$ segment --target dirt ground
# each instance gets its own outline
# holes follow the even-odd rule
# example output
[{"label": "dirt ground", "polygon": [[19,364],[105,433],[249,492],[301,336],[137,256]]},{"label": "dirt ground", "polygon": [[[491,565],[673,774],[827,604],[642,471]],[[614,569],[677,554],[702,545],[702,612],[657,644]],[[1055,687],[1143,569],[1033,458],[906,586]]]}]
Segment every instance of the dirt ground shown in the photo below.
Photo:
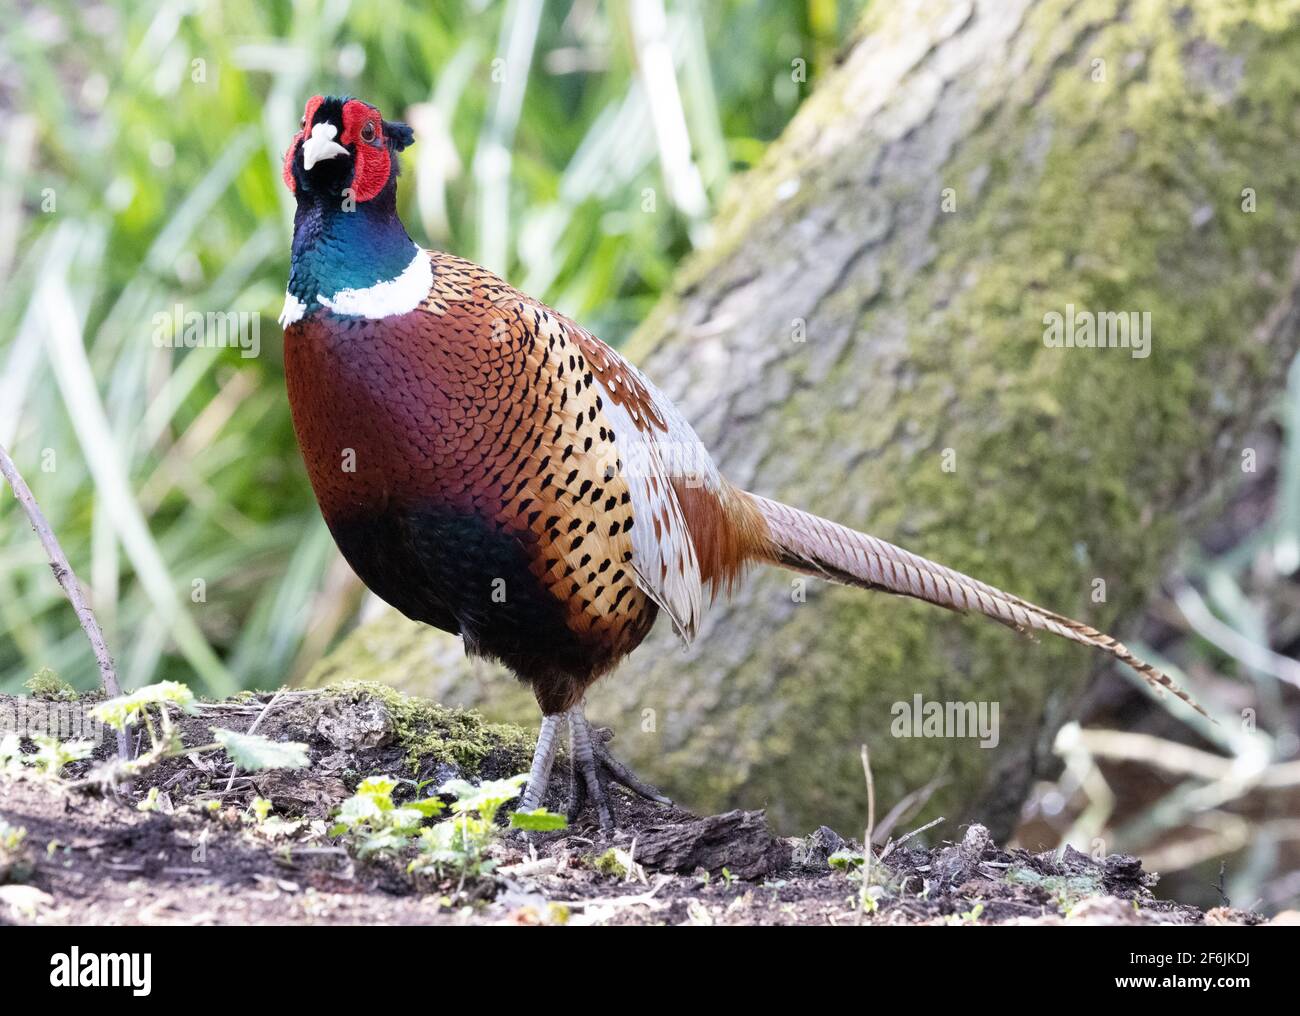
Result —
[{"label": "dirt ground", "polygon": [[[405,855],[359,860],[328,834],[329,817],[365,776],[384,774],[418,779],[499,778],[524,770],[530,745],[523,731],[481,723],[474,715],[418,704],[375,688],[265,694],[205,706],[181,724],[186,746],[211,741],[206,728],[215,725],[308,744],[310,767],[234,776],[223,752],[172,758],[137,782],[128,796],[108,796],[78,783],[92,762],[71,763],[58,780],[19,766],[0,773],[0,820],[26,833],[19,845],[0,849],[0,923],[33,924],[888,924],[1258,924],[1261,916],[1226,908],[1204,911],[1153,897],[1155,879],[1135,858],[1001,849],[978,824],[959,830],[937,826],[915,837],[876,847],[869,883],[877,903],[863,912],[859,870],[827,861],[836,851],[862,851],[824,827],[803,838],[776,838],[759,811],[701,817],[619,793],[616,802],[621,828],[612,838],[600,835],[587,811],[570,829],[530,837],[506,830],[492,852],[499,866],[489,878],[438,880],[407,874]],[[272,801],[272,814],[259,820],[248,808],[255,795]],[[564,777],[556,776],[547,804],[562,811]],[[159,790],[154,811],[138,810],[152,786]],[[111,752],[112,737],[105,738],[99,754]]]}]

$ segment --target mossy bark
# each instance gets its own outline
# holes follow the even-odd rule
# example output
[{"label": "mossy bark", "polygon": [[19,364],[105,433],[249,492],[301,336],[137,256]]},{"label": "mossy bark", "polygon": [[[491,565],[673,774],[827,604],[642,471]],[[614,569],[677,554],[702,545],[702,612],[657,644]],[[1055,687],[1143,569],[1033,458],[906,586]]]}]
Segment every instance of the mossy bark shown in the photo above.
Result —
[{"label": "mossy bark", "polygon": [[[1300,289],[1300,207],[1296,206],[1300,20],[1297,2],[1119,0],[873,3],[863,35],[820,85],[760,167],[736,184],[716,224],[716,242],[682,269],[678,283],[627,350],[680,406],[733,482],[866,530],[1121,636],[1132,623],[1215,480],[1239,472],[1243,440],[1296,352]],[[1076,645],[1028,642],[998,626],[915,603],[809,581],[803,601],[789,574],[755,574],[731,602],[714,605],[693,649],[679,651],[666,624],[589,699],[591,717],[619,730],[616,750],[695,810],[766,806],[779,829],[858,828],[865,813],[858,745],[870,744],[878,799],[886,807],[938,777],[945,781],[916,821],[942,813],[953,823],[976,817],[1004,836],[1066,707],[1101,659]],[[400,636],[406,649],[384,663],[395,620],[358,635],[325,670],[390,681],[503,718],[528,720],[529,696],[489,666],[449,661],[440,635]],[[998,702],[1001,731],[996,749],[969,739],[893,737],[891,705],[924,699]],[[1077,310],[1150,312],[1150,356],[1123,349],[1047,348],[1044,315]]]}]

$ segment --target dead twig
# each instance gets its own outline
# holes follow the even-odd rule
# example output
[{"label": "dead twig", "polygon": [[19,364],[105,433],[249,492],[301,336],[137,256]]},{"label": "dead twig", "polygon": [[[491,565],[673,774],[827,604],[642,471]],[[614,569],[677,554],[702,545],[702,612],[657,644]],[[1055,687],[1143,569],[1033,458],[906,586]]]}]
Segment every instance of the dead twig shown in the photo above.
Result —
[{"label": "dead twig", "polygon": [[[8,481],[47,554],[54,576],[72,605],[95,655],[106,697],[117,697],[122,694],[111,656],[99,625],[70,564],[32,492],[4,447],[0,444],[0,471]],[[131,759],[130,747],[126,731],[117,732],[118,757],[124,761]]]},{"label": "dead twig", "polygon": [[892,840],[885,846],[880,859],[883,862],[890,854],[895,849],[908,840],[933,827],[944,821],[944,817],[940,816],[926,824],[905,834],[896,840]]},{"label": "dead twig", "polygon": [[934,793],[949,782],[949,778],[941,772],[921,788],[909,792],[895,805],[877,825],[874,834],[879,840],[887,840],[893,829],[909,812],[918,811],[926,804]]},{"label": "dead twig", "polygon": [[868,816],[864,839],[861,899],[858,906],[857,923],[861,923],[869,890],[871,865],[873,858],[872,843],[875,825],[875,812],[874,781],[869,759],[868,749],[865,743],[861,747],[861,758],[866,782],[868,803]]},{"label": "dead twig", "polygon": [[513,878],[534,877],[554,874],[559,866],[556,858],[541,858],[501,867],[495,870],[498,874]]},{"label": "dead twig", "polygon": [[605,907],[620,908],[652,903],[655,896],[663,887],[672,881],[671,877],[662,874],[655,884],[647,891],[638,894],[619,897],[603,897],[580,900],[566,900],[556,901],[571,909],[581,909]]},{"label": "dead twig", "polygon": [[[277,703],[284,693],[283,689],[276,692],[261,711],[245,733],[250,734],[255,733],[257,728],[265,717]],[[231,792],[238,770],[238,763],[232,763],[230,775],[222,796]]]}]

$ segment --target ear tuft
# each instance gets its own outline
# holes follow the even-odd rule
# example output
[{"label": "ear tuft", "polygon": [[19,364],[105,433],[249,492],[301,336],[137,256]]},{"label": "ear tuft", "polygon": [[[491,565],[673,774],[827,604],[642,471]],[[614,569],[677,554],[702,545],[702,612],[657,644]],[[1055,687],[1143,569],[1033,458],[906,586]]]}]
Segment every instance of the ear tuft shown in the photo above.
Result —
[{"label": "ear tuft", "polygon": [[403,122],[393,121],[383,121],[384,135],[388,142],[389,147],[396,152],[401,152],[414,142],[414,133],[411,127]]}]

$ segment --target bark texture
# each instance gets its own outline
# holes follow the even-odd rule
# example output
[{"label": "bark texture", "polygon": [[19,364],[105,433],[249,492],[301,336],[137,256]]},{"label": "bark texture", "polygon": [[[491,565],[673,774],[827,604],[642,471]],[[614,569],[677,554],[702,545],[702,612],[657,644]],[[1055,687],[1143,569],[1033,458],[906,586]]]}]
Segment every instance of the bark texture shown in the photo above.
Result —
[{"label": "bark texture", "polygon": [[[928,0],[872,5],[864,31],[755,171],[738,181],[717,222],[717,241],[693,260],[627,351],[692,420],[732,482],[857,527],[1123,637],[1215,482],[1239,472],[1243,441],[1297,349],[1300,272],[1295,140],[1300,130],[1300,14],[1294,1]],[[620,732],[614,748],[691,809],[765,808],[778,830],[859,829],[866,811],[858,745],[870,744],[879,812],[935,779],[943,782],[915,823],[942,813],[954,824],[975,817],[1004,836],[1068,704],[1103,658],[1075,645],[1027,641],[990,622],[772,571],[753,575],[733,601],[714,605],[693,648],[682,653],[666,624],[589,698],[589,715]],[[311,678],[377,677],[450,703],[480,705],[491,717],[534,721],[531,696],[488,666],[463,662],[443,637],[389,618],[357,634]],[[1043,315],[1077,310],[1150,312],[1150,356],[1123,349],[1048,349]],[[1000,741],[893,736],[893,705],[924,700],[997,702]],[[1105,580],[1105,602],[1092,602],[1096,579]]]}]

